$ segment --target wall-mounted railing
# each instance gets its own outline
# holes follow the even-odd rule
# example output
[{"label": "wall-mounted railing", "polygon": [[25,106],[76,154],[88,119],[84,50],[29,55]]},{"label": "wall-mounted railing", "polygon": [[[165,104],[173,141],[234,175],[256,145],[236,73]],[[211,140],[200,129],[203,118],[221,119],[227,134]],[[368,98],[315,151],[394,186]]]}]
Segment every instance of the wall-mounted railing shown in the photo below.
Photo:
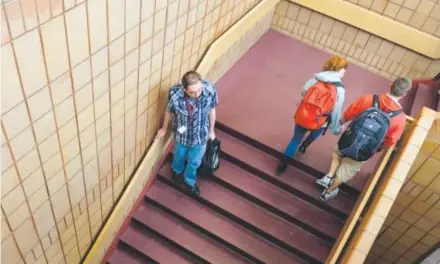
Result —
[{"label": "wall-mounted railing", "polygon": [[[388,149],[374,171],[374,173],[365,186],[346,222],[326,261],[327,264],[344,263],[363,263],[387,216],[393,203],[397,196],[426,136],[436,118],[440,118],[438,113],[428,108],[423,108],[418,117],[416,118],[407,117],[407,127],[401,143],[401,147],[395,150],[395,145]],[[360,219],[362,212],[365,212],[363,217]],[[360,222],[355,230],[358,221]],[[396,155],[392,155],[394,150]]]}]

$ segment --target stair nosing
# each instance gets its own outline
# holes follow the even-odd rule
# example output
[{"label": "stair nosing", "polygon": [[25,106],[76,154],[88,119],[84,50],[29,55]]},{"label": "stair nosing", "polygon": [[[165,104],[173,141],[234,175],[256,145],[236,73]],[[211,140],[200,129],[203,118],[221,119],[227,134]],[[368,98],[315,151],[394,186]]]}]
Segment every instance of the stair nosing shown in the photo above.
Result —
[{"label": "stair nosing", "polygon": [[[257,263],[271,263],[274,258],[286,261],[290,258],[292,262],[299,263],[308,263],[305,259],[292,252],[283,249],[260,236],[256,233],[249,230],[220,214],[212,208],[195,201],[191,196],[196,197],[198,196],[192,192],[182,193],[161,182],[162,186],[158,186],[153,193],[145,195],[145,199],[153,202],[162,210],[168,213],[179,221],[195,229],[216,240],[222,245],[227,247],[237,254],[247,259]],[[163,192],[172,192],[173,200],[177,199],[187,206],[191,208],[178,206],[175,202],[171,202],[168,198],[170,194],[166,194]],[[190,213],[188,210],[196,210],[204,213],[195,215]],[[263,251],[257,250],[260,246]],[[202,215],[208,217],[203,219]],[[214,224],[210,220],[218,223]]]},{"label": "stair nosing", "polygon": [[315,228],[307,223],[279,209],[256,197],[234,186],[223,180],[219,176],[214,176],[213,181],[232,191],[246,199],[269,211],[290,222],[294,224],[325,241],[331,243],[335,243],[336,239]]},{"label": "stair nosing", "polygon": [[120,238],[119,239],[117,248],[120,248],[120,245],[124,245],[124,246],[129,248],[134,251],[135,251],[139,254],[142,255],[143,258],[149,261],[148,263],[157,264],[159,264],[160,263],[151,257],[147,255],[126,241]]},{"label": "stair nosing", "polygon": [[202,257],[194,253],[190,250],[174,241],[157,231],[153,228],[137,219],[136,215],[133,215],[132,221],[131,225],[136,226],[137,226],[137,228],[141,229],[143,233],[146,231],[150,233],[168,245],[180,251],[181,251],[191,259],[191,261],[195,261],[197,263],[209,264],[210,262],[206,260]]},{"label": "stair nosing", "polygon": [[[231,127],[226,125],[220,121],[216,121],[215,128],[220,131],[229,136],[242,142],[247,145],[278,159],[283,158],[283,153],[261,142],[250,137]],[[306,173],[318,179],[326,174],[300,161],[299,161],[292,158],[288,160],[289,164]],[[360,191],[353,187],[345,183],[340,186],[341,192],[345,192],[351,196],[358,198]]]},{"label": "stair nosing", "polygon": [[[283,241],[268,233],[260,228],[237,216],[236,216],[225,209],[213,203],[206,199],[199,196],[189,196],[189,192],[175,184],[169,178],[158,173],[158,180],[182,193],[187,195],[191,198],[204,205],[208,207],[237,224],[260,236],[270,242],[289,252],[290,251],[294,252],[294,254],[303,259],[311,262],[309,263],[321,263],[321,261],[315,258],[309,254]],[[314,236],[318,239],[325,243],[328,243],[331,249],[331,244],[320,237],[315,235],[295,224],[291,223],[304,232]],[[281,219],[290,223],[290,222],[285,219],[280,217]],[[272,214],[274,212],[267,211]],[[266,210],[264,207],[262,210]],[[220,187],[224,188],[223,186]]]},{"label": "stair nosing", "polygon": [[211,231],[204,228],[193,222],[185,217],[182,216],[178,213],[169,208],[165,205],[145,195],[144,197],[144,201],[155,207],[156,207],[168,214],[172,215],[174,217],[180,222],[199,232],[213,240],[218,243],[228,248],[245,259],[249,260],[255,263],[264,264],[264,262],[255,257],[234,245],[212,233]]},{"label": "stair nosing", "polygon": [[[131,228],[137,230],[139,229],[141,234],[139,235],[154,238],[160,240],[159,244],[160,243],[163,243],[170,247],[174,249],[183,251],[186,257],[187,257],[193,262],[199,258],[198,256],[193,256],[186,253],[191,251],[187,250],[183,247],[176,243],[172,244],[167,240],[166,241],[166,237],[161,234],[160,233],[160,237],[156,231],[152,232],[152,228],[148,227],[148,225],[143,224],[133,217],[132,218],[130,224],[128,228]],[[123,234],[119,237],[119,241],[124,243],[136,250],[148,258],[158,263],[160,262],[156,260],[151,256],[137,249],[136,248],[133,244],[137,244],[135,243],[130,243],[130,239],[124,238],[127,231],[126,229]],[[204,262],[196,262],[199,263],[206,263]]]},{"label": "stair nosing", "polygon": [[295,187],[269,175],[265,172],[251,165],[228,153],[221,151],[221,157],[235,165],[240,167],[252,174],[285,191],[303,200],[308,203],[333,215],[340,218],[342,220],[346,220],[350,214],[342,211],[338,209],[320,201],[321,200],[316,199],[311,195],[305,192],[300,189]]},{"label": "stair nosing", "polygon": [[[285,212],[273,206],[249,193],[225,181],[218,176],[214,173],[210,179],[215,182],[229,190],[239,195],[243,198],[248,200],[253,203],[254,203],[263,208],[294,224],[303,229],[329,243],[334,243],[337,239],[321,231],[309,224],[304,221],[292,216]],[[301,199],[290,193],[281,189],[279,190],[285,192],[288,194],[301,200]],[[174,153],[169,153],[168,160],[173,154]],[[322,210],[321,208],[315,207],[317,211],[318,210]],[[311,203],[310,206],[314,207]],[[326,214],[330,214],[324,211]],[[303,202],[307,203],[306,201]]]}]

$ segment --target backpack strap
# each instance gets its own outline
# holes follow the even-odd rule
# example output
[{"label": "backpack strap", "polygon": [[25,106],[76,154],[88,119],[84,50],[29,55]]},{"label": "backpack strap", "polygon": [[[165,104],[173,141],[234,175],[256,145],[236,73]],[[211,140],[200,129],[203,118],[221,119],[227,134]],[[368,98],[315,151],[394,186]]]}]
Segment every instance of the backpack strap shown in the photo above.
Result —
[{"label": "backpack strap", "polygon": [[[376,94],[374,94],[373,97],[373,107],[378,108],[382,110],[380,107],[379,96]],[[398,115],[403,112],[403,109],[400,109],[395,111],[389,112],[386,113],[388,114],[390,118],[392,118]]]},{"label": "backpack strap", "polygon": [[[330,126],[332,122],[331,115],[332,117],[332,111],[324,115],[327,116],[327,126],[325,127],[323,132],[322,135],[325,135]],[[337,92],[337,88],[340,87],[344,89],[342,82],[327,82],[330,84],[335,85],[336,94]]]},{"label": "backpack strap", "polygon": [[376,94],[374,94],[373,97],[373,107],[375,108],[379,108],[380,110],[379,96]]},{"label": "backpack strap", "polygon": [[328,82],[331,84],[336,85],[334,86],[344,88],[343,84],[341,83],[343,82]]},{"label": "backpack strap", "polygon": [[399,110],[391,112],[388,113],[389,117],[392,118],[398,115],[403,112],[403,109],[399,109]]}]

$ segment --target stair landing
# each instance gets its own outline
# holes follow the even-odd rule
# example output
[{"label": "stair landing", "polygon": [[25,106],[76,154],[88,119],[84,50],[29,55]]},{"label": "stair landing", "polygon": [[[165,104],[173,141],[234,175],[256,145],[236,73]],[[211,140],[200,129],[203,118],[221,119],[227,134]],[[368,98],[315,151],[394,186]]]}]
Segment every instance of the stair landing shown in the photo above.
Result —
[{"label": "stair landing", "polygon": [[[278,151],[283,152],[293,134],[294,121],[293,116],[300,98],[301,91],[304,83],[316,73],[320,71],[325,60],[329,58],[330,54],[270,29],[250,50],[246,52],[240,60],[231,67],[216,84],[219,92],[220,103],[217,112],[217,119],[232,128]],[[367,93],[379,93],[388,92],[391,81],[350,63],[343,79],[345,90],[345,98],[344,109],[358,97]],[[296,159],[323,172],[327,172],[331,159],[331,151],[339,138],[328,133],[310,146],[307,154]],[[361,191],[368,177],[374,169],[379,157],[375,157],[366,163],[359,174],[348,184]]]}]

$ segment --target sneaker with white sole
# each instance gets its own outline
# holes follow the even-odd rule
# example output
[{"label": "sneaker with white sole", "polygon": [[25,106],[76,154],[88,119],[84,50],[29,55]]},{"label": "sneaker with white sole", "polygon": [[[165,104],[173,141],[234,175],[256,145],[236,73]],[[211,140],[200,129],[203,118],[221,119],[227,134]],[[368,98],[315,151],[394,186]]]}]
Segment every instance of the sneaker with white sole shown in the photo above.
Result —
[{"label": "sneaker with white sole", "polygon": [[339,191],[339,188],[334,189],[332,192],[329,193],[327,190],[329,189],[326,189],[321,193],[320,198],[321,200],[326,201],[327,201],[333,198],[338,195]]},{"label": "sneaker with white sole", "polygon": [[321,186],[325,188],[329,188],[331,183],[332,183],[332,178],[328,175],[326,175],[322,178],[317,180],[316,183]]}]

